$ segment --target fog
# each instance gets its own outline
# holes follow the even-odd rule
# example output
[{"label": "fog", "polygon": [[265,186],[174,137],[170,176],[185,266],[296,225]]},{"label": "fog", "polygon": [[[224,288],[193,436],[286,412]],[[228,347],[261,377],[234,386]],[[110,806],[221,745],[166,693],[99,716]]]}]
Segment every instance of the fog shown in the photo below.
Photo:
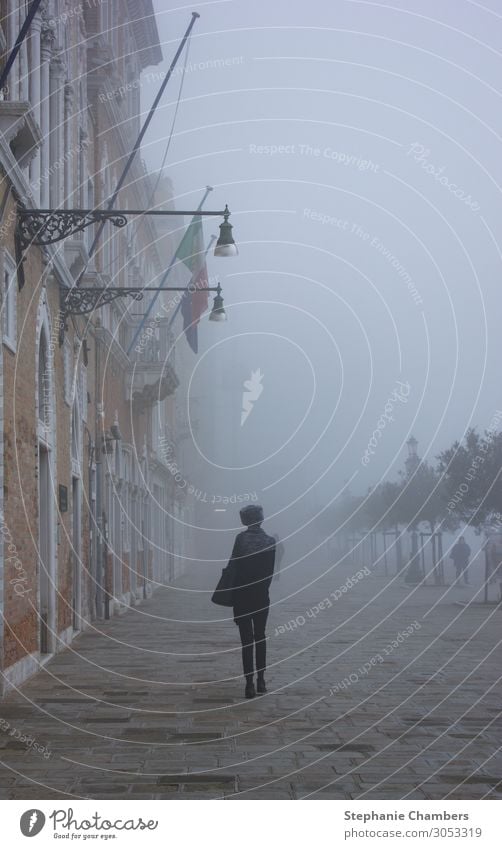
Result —
[{"label": "fog", "polygon": [[[419,0],[386,6],[362,1],[295,3],[236,0],[201,4],[190,47],[178,113],[164,173],[172,180],[177,208],[195,208],[207,184],[214,187],[205,207],[219,210],[228,202],[240,255],[231,259],[208,258],[209,277],[222,281],[227,323],[200,322],[198,356],[192,355],[178,327],[188,369],[176,403],[197,411],[198,427],[183,454],[190,479],[208,498],[197,505],[196,523],[202,528],[190,557],[225,560],[238,524],[239,497],[256,496],[267,516],[266,527],[284,539],[291,572],[307,568],[321,570],[330,566],[323,540],[329,532],[316,516],[347,487],[360,494],[403,469],[410,433],[419,440],[419,455],[434,465],[437,454],[475,425],[483,431],[502,402],[500,384],[500,243],[501,115],[498,76],[500,55],[493,33],[497,5]],[[182,57],[142,149],[150,171],[158,171],[172,124],[181,81]],[[191,8],[154,0],[163,51],[165,71],[189,20]],[[159,84],[149,72],[143,76],[142,106],[149,108]],[[361,461],[385,408],[388,415],[368,464]],[[256,399],[242,424],[244,382],[251,380]],[[220,220],[205,219],[206,241]]]}]

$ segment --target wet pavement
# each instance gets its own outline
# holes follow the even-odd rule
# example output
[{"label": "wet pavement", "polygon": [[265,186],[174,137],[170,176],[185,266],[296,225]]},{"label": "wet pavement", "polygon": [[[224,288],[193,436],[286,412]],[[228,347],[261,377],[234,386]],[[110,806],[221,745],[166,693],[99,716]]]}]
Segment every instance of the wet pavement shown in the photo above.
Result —
[{"label": "wet pavement", "polygon": [[[144,604],[111,621],[94,624],[20,689],[0,703],[0,797],[4,799],[56,798],[207,799],[461,799],[502,798],[502,668],[501,661],[502,610],[463,588],[406,587],[400,578],[378,576],[346,562],[302,587],[285,573],[273,584],[269,634],[268,694],[245,701],[236,628],[225,609],[210,604],[208,592],[200,592],[200,576],[186,576],[173,588],[160,589]],[[205,580],[213,588],[216,573]]]}]

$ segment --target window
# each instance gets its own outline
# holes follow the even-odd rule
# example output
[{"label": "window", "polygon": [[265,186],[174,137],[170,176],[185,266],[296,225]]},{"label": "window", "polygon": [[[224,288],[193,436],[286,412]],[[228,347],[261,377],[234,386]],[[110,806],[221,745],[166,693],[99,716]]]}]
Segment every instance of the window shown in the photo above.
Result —
[{"label": "window", "polygon": [[71,342],[67,339],[65,339],[63,356],[64,370],[64,399],[66,404],[70,406],[72,404],[73,388],[73,356]]},{"label": "window", "polygon": [[79,460],[79,449],[78,428],[78,424],[77,415],[78,409],[75,403],[72,410],[71,435],[71,453],[72,463],[78,466]]},{"label": "window", "polygon": [[87,368],[82,364],[80,367],[80,377],[78,384],[79,403],[82,420],[87,423],[87,410],[88,406],[87,391]]},{"label": "window", "polygon": [[127,451],[123,450],[123,474],[124,482],[122,490],[122,521],[123,549],[130,552],[131,546],[131,508],[130,485],[130,458]]},{"label": "window", "polygon": [[[119,324],[120,318],[120,314],[117,309],[113,303],[109,305],[109,317],[110,321],[109,325],[109,329],[115,340],[117,334],[117,328]],[[112,280],[112,285],[117,285],[113,282]]]},{"label": "window", "polygon": [[[94,184],[91,178],[89,178],[87,184],[87,207],[90,209],[94,209],[95,203],[95,197]],[[88,251],[90,251],[94,238],[96,229],[94,224],[86,228],[84,232],[85,243]]]},{"label": "window", "polygon": [[[77,154],[75,162],[75,173],[76,183],[74,189],[74,193],[76,204],[81,208],[86,208],[86,192],[87,186],[84,180],[86,157],[87,137],[83,125],[79,123],[78,130],[78,143]],[[77,107],[81,118],[82,103],[81,92],[81,87],[80,85]]]},{"label": "window", "polygon": [[129,341],[129,329],[127,323],[123,317],[119,326],[119,342],[123,350],[126,351],[128,347]]},{"label": "window", "polygon": [[104,0],[102,7],[102,28],[103,32],[106,36],[108,41],[111,42],[112,36],[112,15],[111,0]]},{"label": "window", "polygon": [[5,345],[14,352],[16,351],[17,337],[17,307],[16,303],[17,293],[17,278],[15,268],[15,264],[10,256],[4,251],[3,274],[3,282],[4,286],[3,293],[3,340]]},{"label": "window", "polygon": [[44,328],[42,328],[40,337],[38,367],[38,417],[41,423],[47,428],[50,421],[51,397],[51,373],[50,375],[51,362],[49,357],[46,333]]},{"label": "window", "polygon": [[119,440],[113,440],[114,449],[115,471],[116,477],[118,481],[123,477],[122,468],[123,463],[122,460],[122,454]]}]

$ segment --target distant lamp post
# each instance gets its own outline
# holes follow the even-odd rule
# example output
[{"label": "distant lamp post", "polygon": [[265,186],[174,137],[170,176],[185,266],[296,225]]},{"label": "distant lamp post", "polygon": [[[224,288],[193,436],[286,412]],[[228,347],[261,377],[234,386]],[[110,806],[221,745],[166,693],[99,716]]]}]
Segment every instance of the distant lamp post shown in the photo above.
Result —
[{"label": "distant lamp post", "polygon": [[412,434],[406,443],[408,451],[408,456],[405,462],[405,464],[408,477],[415,471],[420,464],[420,459],[419,459],[417,450],[418,448],[418,442]]},{"label": "distant lamp post", "polygon": [[107,430],[101,437],[102,441],[102,450],[103,454],[111,455],[114,451],[114,438],[111,432]]},{"label": "distant lamp post", "polygon": [[116,411],[114,422],[111,426],[110,431],[113,440],[118,441],[122,441],[122,435],[120,431],[118,420],[118,415]]},{"label": "distant lamp post", "polygon": [[417,457],[417,452],[418,442],[412,434],[408,440],[406,444],[408,448],[408,454],[411,459]]},{"label": "distant lamp post", "polygon": [[[219,225],[220,233],[214,252],[214,257],[230,257],[238,255],[238,250],[232,234],[232,226],[229,221],[230,211],[226,205],[223,215],[224,215],[224,219],[223,223]],[[214,319],[218,321],[223,319]]]},{"label": "distant lamp post", "polygon": [[414,526],[411,530],[411,549],[407,572],[405,578],[405,583],[416,586],[422,583],[424,579],[420,563],[420,555],[418,543],[418,532]]},{"label": "distant lamp post", "polygon": [[210,321],[218,322],[222,322],[227,320],[227,316],[224,307],[224,303],[223,299],[221,295],[221,288],[218,283],[216,290],[217,293],[213,301],[213,305],[209,317]]},{"label": "distant lamp post", "polygon": [[109,430],[106,430],[102,436],[102,449],[104,454],[113,454],[114,450],[114,444],[122,440],[122,435],[119,427],[117,411],[116,413],[114,421]]},{"label": "distant lamp post", "polygon": [[[416,586],[422,583],[424,579],[420,563],[420,555],[416,522],[410,527],[411,549],[405,581],[408,584]],[[420,459],[418,455],[418,442],[412,434],[406,443],[408,451],[408,456],[405,462],[406,467],[407,477],[410,478],[420,465]]]}]

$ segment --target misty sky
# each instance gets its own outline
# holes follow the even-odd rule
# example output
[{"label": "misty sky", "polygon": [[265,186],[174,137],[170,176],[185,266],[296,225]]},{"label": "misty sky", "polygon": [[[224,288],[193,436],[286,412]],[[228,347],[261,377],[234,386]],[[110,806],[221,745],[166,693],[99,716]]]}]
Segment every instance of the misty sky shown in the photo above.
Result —
[{"label": "misty sky", "polygon": [[[201,322],[190,393],[204,397],[198,443],[193,450],[201,485],[229,494],[257,488],[268,510],[281,514],[297,499],[289,517],[311,512],[353,477],[352,491],[362,491],[402,467],[410,432],[417,437],[421,454],[431,460],[472,424],[484,429],[502,404],[500,279],[502,159],[500,155],[502,53],[499,49],[502,17],[495,2],[410,2],[376,3],[353,0],[301,3],[230,0],[183,8],[164,0],[154,0],[166,69],[195,8],[201,15],[192,37],[180,107],[165,172],[173,180],[178,208],[196,206],[206,184],[214,186],[207,208],[230,207],[240,254],[235,260],[209,259],[209,273],[221,279],[229,319],[226,325]],[[142,150],[151,171],[159,168],[171,125],[182,74],[175,73]],[[243,383],[259,368],[264,388],[244,426],[240,424]],[[362,457],[385,408],[388,415],[369,463],[362,465]],[[142,103],[147,109],[159,86],[149,73],[143,76]],[[406,386],[406,400],[389,400],[398,386]],[[215,221],[205,223],[206,238],[214,231]]]}]

